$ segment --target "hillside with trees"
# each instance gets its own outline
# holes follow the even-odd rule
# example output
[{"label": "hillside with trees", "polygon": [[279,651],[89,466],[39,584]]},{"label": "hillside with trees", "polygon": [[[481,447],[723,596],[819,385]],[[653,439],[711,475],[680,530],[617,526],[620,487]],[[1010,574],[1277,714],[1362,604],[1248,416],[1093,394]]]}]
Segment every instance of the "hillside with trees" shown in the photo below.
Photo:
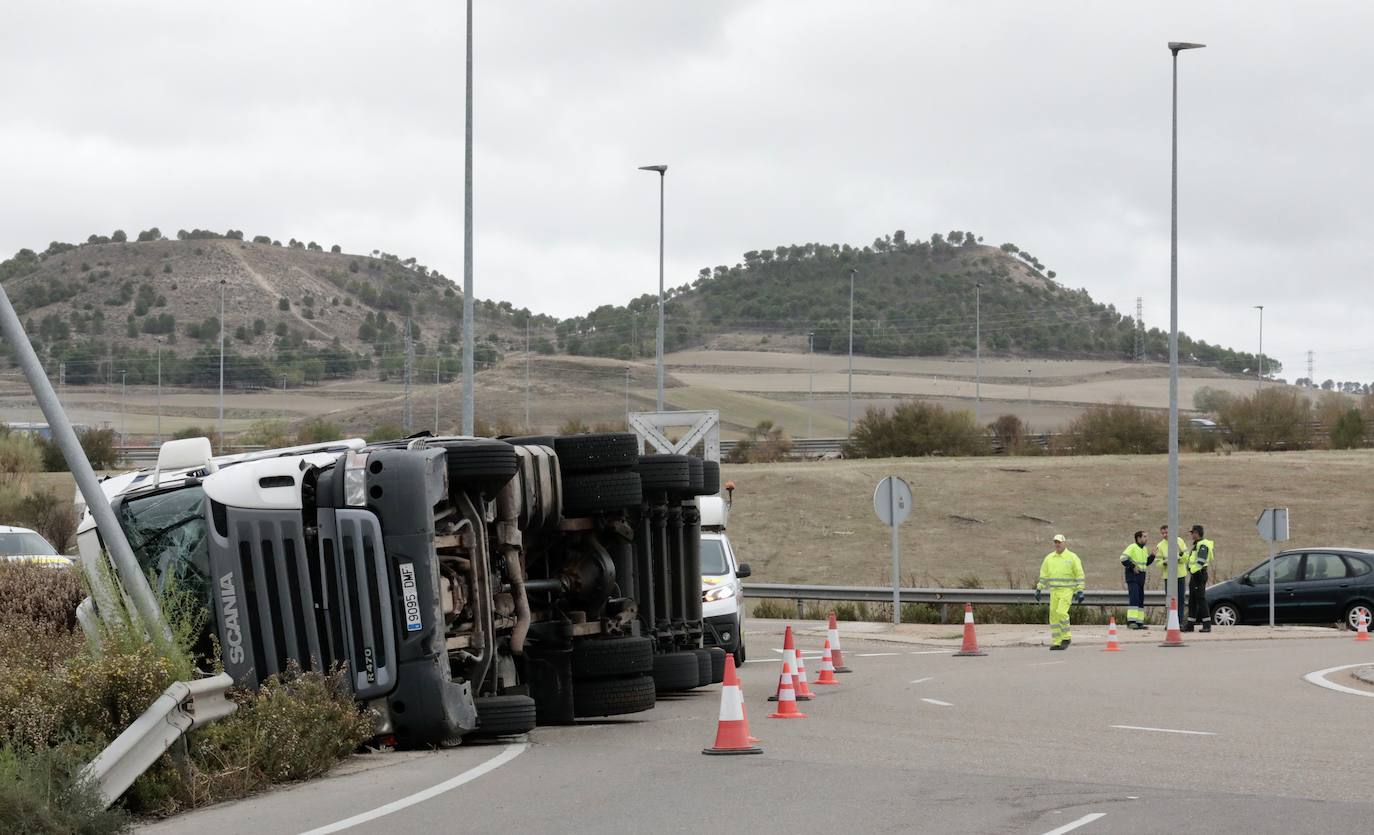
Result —
[{"label": "hillside with trees", "polygon": [[[218,384],[221,284],[225,295],[226,382],[232,387],[295,386],[364,375],[393,380],[404,367],[406,323],[409,319],[417,378],[451,380],[461,369],[462,292],[445,276],[410,259],[375,250],[369,255],[344,254],[341,247],[290,239],[286,244],[262,234],[247,241],[241,231],[180,230],[171,240],[154,227],[131,237],[121,229],[77,244],[54,242],[41,252],[25,249],[0,264],[0,277],[51,377],[72,386],[120,379],[122,371],[131,385],[155,381],[160,351],[164,384],[206,386]],[[512,308],[510,302],[478,301],[475,361],[480,368],[498,361],[503,353],[523,349],[525,320],[552,328],[555,319]]]},{"label": "hillside with trees", "polygon": [[[1133,358],[1136,350],[1136,325],[1131,315],[1095,301],[1085,289],[1068,289],[1036,256],[1014,244],[986,245],[974,232],[954,231],[912,241],[900,230],[865,247],[812,243],[745,252],[741,263],[702,269],[694,282],[674,288],[668,294],[666,345],[669,351],[708,345],[723,334],[753,334],[761,342],[781,336],[812,338],[817,352],[844,353],[848,347],[849,270],[855,270],[854,350],[870,356],[971,356],[975,346],[975,285],[981,283],[982,336],[984,353],[1059,358]],[[623,306],[602,306],[585,315],[558,323],[558,347],[572,354],[630,358],[654,354],[656,296],[646,294]],[[1256,356],[1180,335],[1180,357],[1185,361],[1234,372],[1256,367]],[[1142,333],[1145,359],[1168,360],[1168,330],[1152,327]],[[1282,370],[1278,361],[1265,357],[1265,368],[1276,375]]]}]

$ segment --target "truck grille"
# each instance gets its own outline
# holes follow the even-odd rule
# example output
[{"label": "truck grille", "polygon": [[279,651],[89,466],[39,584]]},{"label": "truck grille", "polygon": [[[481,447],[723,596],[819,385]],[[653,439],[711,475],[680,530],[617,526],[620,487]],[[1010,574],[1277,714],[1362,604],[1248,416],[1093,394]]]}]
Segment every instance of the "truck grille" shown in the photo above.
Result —
[{"label": "truck grille", "polygon": [[[357,697],[369,698],[386,694],[394,684],[395,646],[389,574],[377,519],[366,510],[319,510],[319,550],[313,555],[306,548],[298,511],[246,511],[230,508],[227,513],[228,540],[216,540],[212,549],[212,566],[220,586],[220,635],[228,671],[239,681],[252,687],[294,662],[300,669],[325,671],[345,662]],[[226,590],[236,595],[238,635],[243,652],[240,663],[232,663],[233,632],[226,629]]]}]

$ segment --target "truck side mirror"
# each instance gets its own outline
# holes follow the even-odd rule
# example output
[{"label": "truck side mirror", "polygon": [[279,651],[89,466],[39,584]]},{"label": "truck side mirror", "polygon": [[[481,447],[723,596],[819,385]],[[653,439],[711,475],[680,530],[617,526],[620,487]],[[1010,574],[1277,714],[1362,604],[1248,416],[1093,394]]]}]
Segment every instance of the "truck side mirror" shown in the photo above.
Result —
[{"label": "truck side mirror", "polygon": [[751,576],[751,569],[749,564],[745,563],[740,563],[737,567],[737,569],[735,573],[738,578],[742,579]]}]

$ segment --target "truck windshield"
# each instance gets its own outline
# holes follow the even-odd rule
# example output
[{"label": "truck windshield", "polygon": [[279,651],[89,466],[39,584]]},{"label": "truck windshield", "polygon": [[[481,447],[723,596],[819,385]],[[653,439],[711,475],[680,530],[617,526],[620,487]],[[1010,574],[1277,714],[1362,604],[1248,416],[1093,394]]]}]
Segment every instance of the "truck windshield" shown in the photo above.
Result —
[{"label": "truck windshield", "polygon": [[700,542],[701,566],[701,571],[704,576],[714,576],[723,575],[729,572],[722,542],[717,539],[702,538]]},{"label": "truck windshield", "polygon": [[121,504],[118,516],[135,556],[145,571],[155,578],[160,589],[172,582],[202,599],[208,594],[209,566],[207,532],[203,506],[205,497],[202,488],[197,485],[132,499]]}]

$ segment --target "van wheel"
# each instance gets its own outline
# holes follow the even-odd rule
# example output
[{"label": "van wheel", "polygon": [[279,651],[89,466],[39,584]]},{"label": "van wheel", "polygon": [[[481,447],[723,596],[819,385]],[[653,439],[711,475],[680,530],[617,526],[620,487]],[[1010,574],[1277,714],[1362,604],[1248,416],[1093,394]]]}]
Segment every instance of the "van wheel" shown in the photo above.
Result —
[{"label": "van wheel", "polygon": [[733,652],[737,666],[746,663],[746,652],[744,643],[741,635],[738,648]]}]

